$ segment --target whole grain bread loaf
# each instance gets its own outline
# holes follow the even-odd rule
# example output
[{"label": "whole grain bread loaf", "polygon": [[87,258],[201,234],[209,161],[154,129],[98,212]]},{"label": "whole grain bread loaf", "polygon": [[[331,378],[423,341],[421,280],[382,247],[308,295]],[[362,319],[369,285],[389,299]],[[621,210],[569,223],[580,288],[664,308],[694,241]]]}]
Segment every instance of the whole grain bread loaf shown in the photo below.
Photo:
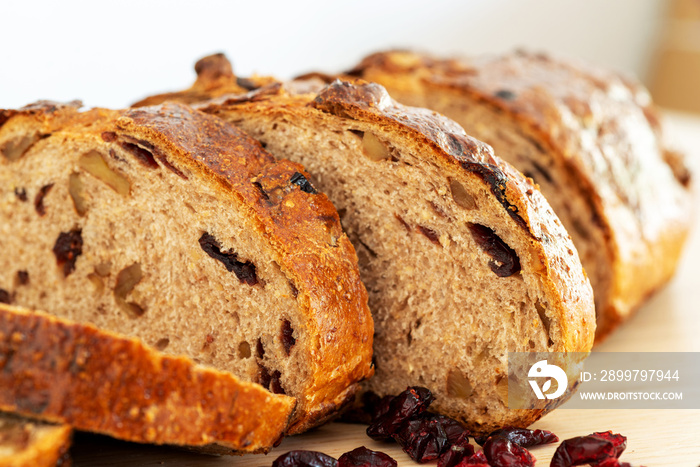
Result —
[{"label": "whole grain bread loaf", "polygon": [[591,288],[568,235],[535,185],[494,155],[490,147],[468,136],[453,122],[433,112],[401,106],[393,101],[379,84],[335,82],[317,94],[294,94],[278,83],[204,104],[198,107],[241,128],[260,141],[273,155],[307,164],[315,186],[327,193],[338,209],[346,232],[355,245],[375,322],[375,375],[367,384],[367,389],[380,395],[397,394],[410,385],[428,386],[437,396],[432,408],[458,419],[476,431],[486,431],[508,424],[527,425],[557,404],[555,399],[533,410],[520,411],[507,409],[508,380],[507,363],[508,351],[588,351],[592,345],[595,323]]},{"label": "whole grain bread loaf", "polygon": [[415,53],[393,51],[377,53],[366,58],[347,74],[382,84],[394,98],[403,103],[433,109],[453,119],[471,135],[491,145],[497,153],[536,182],[573,238],[594,290],[598,323],[596,339],[602,339],[670,278],[675,270],[690,223],[690,174],[678,154],[664,147],[658,118],[646,90],[634,80],[585,64],[522,51],[498,56],[487,56],[468,59],[440,59]]},{"label": "whole grain bread loaf", "polygon": [[70,465],[69,451],[72,430],[70,426],[63,424],[53,424],[30,419],[6,412],[0,412],[0,465],[4,467],[54,467]]},{"label": "whole grain bread loaf", "polygon": [[230,372],[242,380],[259,383],[272,392],[292,396],[298,402],[288,431],[295,434],[323,422],[353,397],[359,382],[370,376],[373,326],[353,247],[341,228],[338,214],[326,196],[316,191],[300,164],[276,160],[255,141],[219,119],[178,104],[123,111],[99,109],[79,112],[76,106],[42,103],[18,110],[0,112],[0,250],[7,252],[0,260],[0,301],[45,310],[55,315],[141,339],[146,344],[171,355],[184,355],[203,365]]},{"label": "whole grain bread loaf", "polygon": [[295,402],[291,397],[273,394],[258,384],[242,382],[230,374],[195,364],[191,359],[163,354],[145,345],[141,341],[41,312],[0,304],[0,409],[134,442],[190,446],[216,452],[256,452],[269,450],[283,435],[291,416]]}]

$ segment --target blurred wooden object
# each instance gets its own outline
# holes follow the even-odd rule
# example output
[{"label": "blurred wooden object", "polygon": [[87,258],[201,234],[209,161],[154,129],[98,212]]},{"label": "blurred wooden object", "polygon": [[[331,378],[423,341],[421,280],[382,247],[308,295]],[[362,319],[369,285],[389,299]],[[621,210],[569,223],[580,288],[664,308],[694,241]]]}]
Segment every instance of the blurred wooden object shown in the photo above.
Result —
[{"label": "blurred wooden object", "polygon": [[700,112],[700,0],[672,0],[668,13],[664,34],[661,41],[656,61],[651,72],[651,91],[655,102],[662,107],[672,108],[687,111]]}]

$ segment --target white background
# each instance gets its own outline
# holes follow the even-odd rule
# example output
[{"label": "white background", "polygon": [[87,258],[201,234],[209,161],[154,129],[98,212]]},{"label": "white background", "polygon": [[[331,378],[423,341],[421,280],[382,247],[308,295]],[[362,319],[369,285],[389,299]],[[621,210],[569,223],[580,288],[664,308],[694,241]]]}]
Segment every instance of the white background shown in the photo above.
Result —
[{"label": "white background", "polygon": [[235,71],[242,76],[255,72],[286,78],[311,70],[339,71],[347,68],[372,51],[393,47],[412,48],[443,55],[507,51],[519,46],[580,57],[599,64],[631,72],[644,79],[648,72],[668,4],[662,0],[434,0],[430,2],[365,0],[349,1],[202,1],[198,2],[170,1],[42,1],[0,0],[0,108],[18,107],[39,99],[67,100],[82,99],[89,106],[122,107],[148,94],[187,87],[194,79],[193,64],[201,56],[222,50],[233,61]]}]

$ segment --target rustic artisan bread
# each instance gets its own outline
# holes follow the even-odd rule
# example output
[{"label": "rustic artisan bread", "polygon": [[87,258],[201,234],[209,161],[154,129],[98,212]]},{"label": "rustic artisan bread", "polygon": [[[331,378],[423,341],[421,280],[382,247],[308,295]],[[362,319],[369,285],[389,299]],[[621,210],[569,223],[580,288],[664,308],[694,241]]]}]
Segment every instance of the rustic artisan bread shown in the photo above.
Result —
[{"label": "rustic artisan bread", "polygon": [[1,412],[0,417],[0,466],[7,467],[50,467],[70,465],[70,458],[68,452],[71,440],[71,427],[64,424],[52,424],[25,418],[14,414]]},{"label": "rustic artisan bread", "polygon": [[383,84],[394,98],[403,103],[433,109],[455,120],[471,135],[493,146],[496,152],[536,182],[571,235],[594,288],[598,321],[597,340],[602,339],[673,275],[690,223],[690,175],[678,155],[666,149],[660,139],[661,129],[648,93],[638,83],[587,65],[524,52],[461,60],[444,60],[408,52],[385,52],[368,56],[348,74]]},{"label": "rustic artisan bread", "polygon": [[96,109],[81,113],[74,107],[46,103],[0,114],[0,250],[7,252],[0,260],[0,301],[26,306],[130,336],[171,355],[185,355],[202,364],[235,374],[239,379],[260,383],[271,391],[296,397],[297,406],[288,432],[297,433],[322,422],[353,397],[360,381],[371,375],[372,323],[353,248],[342,230],[335,210],[324,194],[317,193],[299,164],[276,160],[255,141],[220,120],[177,104],[121,112]]},{"label": "rustic artisan bread", "polygon": [[128,441],[200,447],[217,452],[255,452],[268,450],[282,437],[294,407],[294,398],[273,394],[259,385],[240,381],[231,374],[195,364],[191,359],[167,355],[150,348],[138,340],[36,311],[0,304],[0,409],[23,415],[72,426],[77,429],[105,434]]},{"label": "rustic artisan bread", "polygon": [[367,287],[375,320],[375,374],[366,387],[380,395],[401,393],[408,385],[428,386],[436,395],[435,410],[459,419],[478,432],[509,424],[527,425],[555,404],[529,411],[507,409],[507,351],[588,351],[592,345],[594,325],[592,292],[570,239],[536,187],[518,172],[492,154],[491,148],[465,135],[456,124],[431,112],[397,105],[378,84],[337,82],[317,94],[290,94],[280,84],[266,86],[249,93],[202,104],[201,109],[225,119],[261,141],[272,154],[307,164],[316,186],[328,194],[340,212],[343,225],[358,252],[362,277]]}]

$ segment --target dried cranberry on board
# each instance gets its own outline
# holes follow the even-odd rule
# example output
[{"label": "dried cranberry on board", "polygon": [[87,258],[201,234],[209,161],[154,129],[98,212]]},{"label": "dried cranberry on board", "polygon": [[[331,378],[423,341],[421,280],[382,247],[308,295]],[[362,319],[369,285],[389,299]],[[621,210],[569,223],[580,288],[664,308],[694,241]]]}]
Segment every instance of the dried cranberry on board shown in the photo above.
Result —
[{"label": "dried cranberry on board", "polygon": [[532,430],[510,426],[506,426],[491,433],[485,436],[474,437],[476,442],[482,447],[489,437],[504,437],[524,448],[557,442],[559,441],[558,437],[550,431],[542,430]]},{"label": "dried cranberry on board", "polygon": [[406,421],[426,411],[431,402],[434,400],[434,396],[427,388],[419,387],[410,387],[403,392],[392,399],[389,403],[388,409],[381,415],[375,418],[373,422],[367,429],[367,435],[374,440],[380,441],[389,439],[401,426]]},{"label": "dried cranberry on board", "polygon": [[534,467],[536,458],[525,448],[520,446],[509,439],[504,437],[497,436],[488,438],[483,447],[483,451],[490,465],[494,467]]},{"label": "dried cranberry on board", "polygon": [[479,451],[474,454],[468,458],[464,459],[459,465],[459,467],[465,466],[478,467],[490,467],[488,461],[483,452],[484,451]]},{"label": "dried cranberry on board", "polygon": [[586,464],[597,465],[610,458],[615,459],[622,453],[626,446],[626,438],[621,435],[615,435],[610,432],[600,435],[595,433],[590,435],[571,438],[563,441],[554,454],[551,461],[550,467],[567,467]]},{"label": "dried cranberry on board", "polygon": [[594,436],[605,439],[613,443],[616,449],[615,457],[619,458],[626,448],[627,438],[620,434],[614,434],[611,430],[606,432],[594,432],[589,436]]},{"label": "dried cranberry on board", "polygon": [[456,420],[446,416],[437,414],[431,414],[425,415],[423,416],[428,416],[440,422],[447,435],[449,443],[454,444],[467,440],[468,445],[468,437],[470,433],[463,425]]},{"label": "dried cranberry on board", "polygon": [[465,433],[453,441],[450,441],[451,445],[449,449],[439,456],[437,467],[455,467],[462,464],[463,460],[470,457],[474,454],[474,447],[469,442],[468,434],[465,429]]},{"label": "dried cranberry on board", "polygon": [[338,467],[338,461],[332,457],[320,452],[315,451],[295,450],[281,455],[272,462],[272,467]]},{"label": "dried cranberry on board", "polygon": [[378,451],[373,451],[363,446],[355,449],[349,452],[344,453],[338,460],[338,467],[397,467],[397,461],[385,453]]},{"label": "dried cranberry on board", "polygon": [[451,447],[441,421],[431,417],[422,418],[422,417],[406,421],[401,426],[398,431],[393,434],[393,437],[407,454],[415,461],[421,463],[436,459]]}]

